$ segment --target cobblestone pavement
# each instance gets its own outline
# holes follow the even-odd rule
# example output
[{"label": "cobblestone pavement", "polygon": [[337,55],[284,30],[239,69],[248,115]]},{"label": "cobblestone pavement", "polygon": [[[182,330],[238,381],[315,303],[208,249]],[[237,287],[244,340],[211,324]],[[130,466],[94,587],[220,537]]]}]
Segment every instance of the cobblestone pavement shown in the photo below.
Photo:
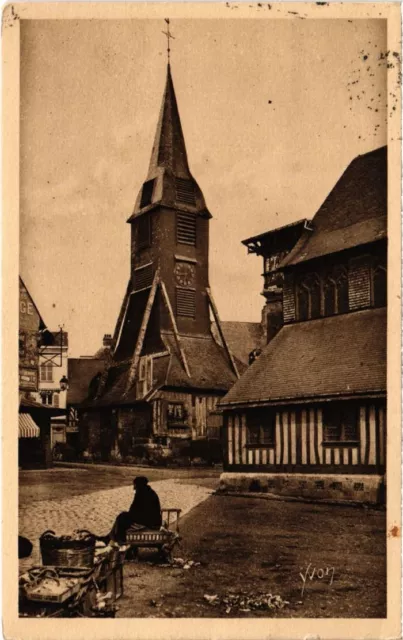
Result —
[{"label": "cobblestone pavement", "polygon": [[[87,529],[98,535],[103,535],[108,533],[117,514],[129,508],[134,495],[132,485],[113,489],[94,492],[75,496],[61,500],[44,500],[26,505],[21,504],[19,508],[19,533],[31,540],[34,545],[33,551],[30,557],[20,561],[20,572],[35,564],[41,563],[38,538],[45,530],[50,529],[61,535],[71,533],[75,528]],[[166,508],[173,507],[182,509],[182,516],[194,507],[203,501],[212,493],[211,489],[193,484],[181,484],[180,480],[170,479],[150,483],[160,497],[161,506]]]}]

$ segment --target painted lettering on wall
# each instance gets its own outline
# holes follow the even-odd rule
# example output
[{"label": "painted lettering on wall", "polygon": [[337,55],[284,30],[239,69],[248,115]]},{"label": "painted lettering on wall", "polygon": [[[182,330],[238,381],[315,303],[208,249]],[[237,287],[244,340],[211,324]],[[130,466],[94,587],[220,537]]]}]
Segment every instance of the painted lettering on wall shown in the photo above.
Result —
[{"label": "painted lettering on wall", "polygon": [[23,314],[33,315],[34,311],[34,308],[32,303],[31,302],[27,302],[23,300],[21,300],[20,303],[20,312]]}]

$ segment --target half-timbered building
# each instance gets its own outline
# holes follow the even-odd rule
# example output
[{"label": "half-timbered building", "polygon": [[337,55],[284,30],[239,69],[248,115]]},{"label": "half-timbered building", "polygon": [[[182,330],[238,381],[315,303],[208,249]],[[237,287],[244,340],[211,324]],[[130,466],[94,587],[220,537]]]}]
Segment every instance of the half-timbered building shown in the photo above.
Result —
[{"label": "half-timbered building", "polygon": [[[131,228],[131,274],[112,340],[110,355],[104,373],[91,383],[89,396],[81,409],[80,428],[82,446],[91,453],[102,451],[104,459],[111,455],[131,456],[138,445],[158,444],[168,447],[192,440],[220,434],[221,417],[215,411],[217,402],[238,378],[241,365],[232,355],[225,339],[209,285],[209,223],[211,216],[200,188],[190,171],[170,66],[168,65],[165,89],[147,176],[141,188],[132,214],[128,220]],[[212,332],[210,313],[214,318],[220,341],[215,339]]]},{"label": "half-timbered building", "polygon": [[64,414],[64,410],[37,402],[35,395],[40,386],[39,375],[40,355],[54,343],[54,335],[48,330],[38,309],[23,280],[19,276],[19,395],[18,458],[19,466],[24,467],[48,466],[52,465],[51,446],[51,419]]},{"label": "half-timbered building", "polygon": [[286,494],[374,501],[383,501],[386,455],[387,187],[387,148],[382,148],[356,158],[350,164],[311,221],[303,220],[244,241],[249,251],[263,257],[268,344],[220,403],[225,415],[225,471],[222,477],[222,489],[266,491]]}]

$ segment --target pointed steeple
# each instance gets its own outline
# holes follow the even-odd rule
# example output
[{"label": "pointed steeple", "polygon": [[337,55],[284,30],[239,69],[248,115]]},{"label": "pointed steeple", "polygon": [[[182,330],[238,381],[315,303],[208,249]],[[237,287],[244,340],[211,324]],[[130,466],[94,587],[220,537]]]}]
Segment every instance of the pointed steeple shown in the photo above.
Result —
[{"label": "pointed steeple", "polygon": [[166,81],[147,177],[137,198],[133,212],[128,221],[130,223],[140,214],[156,205],[165,206],[179,210],[190,211],[203,216],[212,217],[207,209],[203,195],[189,168],[185,143],[172,77],[170,64],[168,61]]},{"label": "pointed steeple", "polygon": [[190,178],[191,176],[188,164],[186,149],[177,103],[172,77],[170,64],[168,62],[166,82],[155,138],[151,156],[147,179],[154,178],[159,168],[164,168],[170,170],[176,177],[183,178]]}]

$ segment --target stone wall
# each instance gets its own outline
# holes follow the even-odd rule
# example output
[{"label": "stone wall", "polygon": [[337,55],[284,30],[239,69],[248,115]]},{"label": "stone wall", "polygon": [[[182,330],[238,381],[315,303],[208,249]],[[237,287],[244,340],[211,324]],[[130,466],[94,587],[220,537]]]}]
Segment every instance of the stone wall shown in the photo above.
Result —
[{"label": "stone wall", "polygon": [[236,473],[225,472],[220,476],[219,493],[234,492],[240,493],[273,494],[281,496],[320,500],[337,500],[377,504],[384,504],[386,501],[384,477],[382,475],[302,474]]}]

